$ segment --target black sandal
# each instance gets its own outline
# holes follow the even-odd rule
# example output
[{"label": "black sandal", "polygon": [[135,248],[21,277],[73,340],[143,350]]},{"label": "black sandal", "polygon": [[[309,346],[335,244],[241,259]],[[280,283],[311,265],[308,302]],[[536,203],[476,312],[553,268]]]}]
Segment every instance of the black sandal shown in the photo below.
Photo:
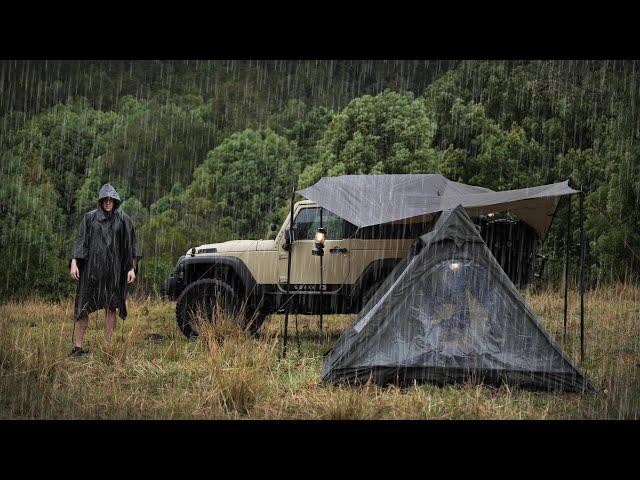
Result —
[{"label": "black sandal", "polygon": [[74,346],[70,354],[68,355],[71,357],[78,357],[87,353],[88,353],[88,351],[83,349],[80,347]]}]

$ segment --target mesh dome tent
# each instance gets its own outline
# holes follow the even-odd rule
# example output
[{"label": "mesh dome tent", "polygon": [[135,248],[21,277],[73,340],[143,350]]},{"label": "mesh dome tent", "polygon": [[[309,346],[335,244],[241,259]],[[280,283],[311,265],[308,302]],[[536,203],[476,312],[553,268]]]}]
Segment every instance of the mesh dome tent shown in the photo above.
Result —
[{"label": "mesh dome tent", "polygon": [[548,334],[490,252],[463,207],[459,205],[456,209],[444,211],[430,232],[416,239],[407,257],[399,263],[358,315],[353,325],[345,331],[325,358],[321,380],[326,383],[365,382],[370,379],[377,384],[409,385],[415,381],[444,384],[468,380],[490,384],[506,383],[523,387],[572,391],[596,390]]}]

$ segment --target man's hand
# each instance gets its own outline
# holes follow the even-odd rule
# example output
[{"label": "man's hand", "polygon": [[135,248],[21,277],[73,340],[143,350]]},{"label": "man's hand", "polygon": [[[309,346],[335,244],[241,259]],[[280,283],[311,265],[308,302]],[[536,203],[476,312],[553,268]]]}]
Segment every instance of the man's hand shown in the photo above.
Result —
[{"label": "man's hand", "polygon": [[136,277],[135,272],[135,271],[133,268],[128,272],[127,277],[127,283],[130,284],[134,282]]},{"label": "man's hand", "polygon": [[76,258],[72,259],[71,265],[70,274],[73,280],[78,280],[79,278],[80,273],[77,265]]}]

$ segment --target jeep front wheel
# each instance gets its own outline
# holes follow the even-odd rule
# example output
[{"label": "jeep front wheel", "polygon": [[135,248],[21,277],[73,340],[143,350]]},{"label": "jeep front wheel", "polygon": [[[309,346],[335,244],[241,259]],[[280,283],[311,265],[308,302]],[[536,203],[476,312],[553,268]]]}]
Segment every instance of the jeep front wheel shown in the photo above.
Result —
[{"label": "jeep front wheel", "polygon": [[234,317],[240,314],[240,302],[233,288],[226,283],[215,279],[201,279],[187,286],[177,300],[176,309],[176,317],[178,326],[184,335],[190,338],[198,337],[198,323],[204,321],[215,323],[218,315],[225,315]]}]

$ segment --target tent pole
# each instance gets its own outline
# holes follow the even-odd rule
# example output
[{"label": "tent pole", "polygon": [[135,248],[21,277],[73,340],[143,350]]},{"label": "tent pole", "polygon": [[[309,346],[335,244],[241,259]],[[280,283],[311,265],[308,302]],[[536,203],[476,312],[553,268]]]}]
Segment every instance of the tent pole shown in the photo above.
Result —
[{"label": "tent pole", "polygon": [[571,230],[571,196],[568,196],[568,219],[566,228],[565,251],[564,280],[564,310],[563,333],[563,343],[567,344],[567,325],[568,303],[568,280],[569,258],[569,249]]},{"label": "tent pole", "polygon": [[[293,241],[289,245],[288,253],[287,276],[287,297],[285,305],[284,330],[283,347],[283,358],[286,358],[288,330],[288,321],[290,306],[290,291],[291,259],[291,254],[293,246]],[[292,181],[292,188],[290,212],[290,220],[289,227],[292,232],[293,229],[294,200],[295,192],[295,188]]]},{"label": "tent pole", "polygon": [[584,360],[584,262],[585,252],[584,223],[583,205],[584,201],[584,192],[580,192],[580,202],[579,206],[580,210],[580,245],[581,249],[580,254],[580,269],[579,273],[580,277],[580,342],[581,353],[580,358],[582,363]]}]

